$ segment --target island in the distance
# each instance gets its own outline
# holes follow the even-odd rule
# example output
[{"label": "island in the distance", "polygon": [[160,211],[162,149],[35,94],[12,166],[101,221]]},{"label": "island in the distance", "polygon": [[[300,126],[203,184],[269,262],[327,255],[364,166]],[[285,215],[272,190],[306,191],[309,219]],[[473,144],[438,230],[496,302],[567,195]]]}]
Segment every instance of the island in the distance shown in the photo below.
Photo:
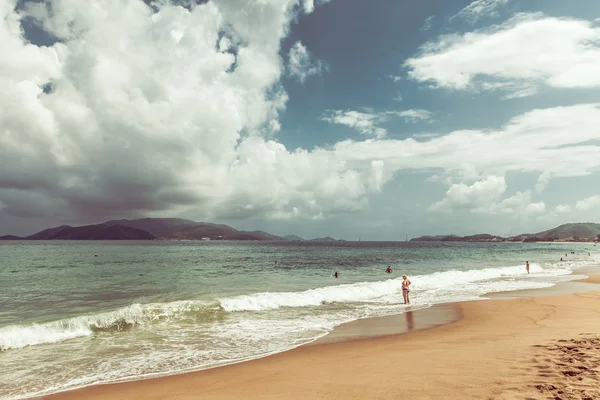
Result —
[{"label": "island in the distance", "polygon": [[130,219],[112,220],[99,224],[80,226],[76,227],[65,225],[47,229],[26,237],[20,237],[12,235],[0,236],[0,240],[272,240],[303,241],[304,239],[296,235],[283,237],[274,235],[261,231],[239,231],[227,225],[197,222],[191,220],[175,218],[143,218],[128,220]]},{"label": "island in the distance", "polygon": [[600,241],[600,224],[596,223],[571,223],[564,224],[552,229],[532,234],[525,234],[509,237],[503,237],[487,234],[480,234],[468,236],[447,235],[423,236],[411,239],[411,241],[421,242],[426,241],[459,242],[552,242],[556,241],[565,242],[589,242]]},{"label": "island in the distance", "polygon": [[148,240],[156,238],[153,235],[143,230],[121,225],[94,224],[96,225],[90,225],[75,227],[64,225],[54,228],[50,228],[26,237],[21,237],[10,235],[0,237],[0,240]]}]

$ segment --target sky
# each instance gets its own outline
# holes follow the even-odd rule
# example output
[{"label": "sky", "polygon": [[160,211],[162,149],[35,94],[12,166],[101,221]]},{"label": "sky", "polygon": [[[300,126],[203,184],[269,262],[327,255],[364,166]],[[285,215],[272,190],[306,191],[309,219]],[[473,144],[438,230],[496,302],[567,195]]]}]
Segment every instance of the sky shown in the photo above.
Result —
[{"label": "sky", "polygon": [[349,240],[400,240],[421,235],[491,233],[505,236],[541,231],[566,222],[600,222],[600,3],[583,0],[235,0],[0,0],[0,234],[26,235],[52,226],[97,223],[113,218],[174,217],[229,224],[235,228],[309,237],[326,236]]}]

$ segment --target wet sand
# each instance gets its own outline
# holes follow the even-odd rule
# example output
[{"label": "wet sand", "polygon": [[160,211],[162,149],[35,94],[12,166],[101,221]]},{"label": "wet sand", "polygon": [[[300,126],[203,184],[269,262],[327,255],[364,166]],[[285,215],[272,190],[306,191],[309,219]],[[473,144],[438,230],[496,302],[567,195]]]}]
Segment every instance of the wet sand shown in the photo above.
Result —
[{"label": "wet sand", "polygon": [[460,307],[455,304],[439,304],[429,308],[413,310],[409,308],[401,314],[374,318],[367,318],[343,324],[337,327],[331,332],[310,345],[310,346],[343,341],[358,340],[389,335],[394,335],[434,328],[434,327],[458,321],[460,318]]},{"label": "wet sand", "polygon": [[584,279],[577,280],[576,282],[586,283],[599,284],[600,284],[600,275],[590,275],[590,276]]},{"label": "wet sand", "polygon": [[[600,291],[589,291],[582,293],[571,293],[534,297],[458,303],[445,310],[460,318],[440,326],[428,327],[395,336],[393,319],[386,319],[387,328],[381,328],[379,318],[356,321],[340,329],[345,330],[387,332],[382,336],[352,339],[350,334],[261,359],[204,371],[134,382],[95,386],[45,397],[49,399],[327,399],[436,399],[445,398],[470,399],[600,399]],[[600,283],[600,276],[590,276],[584,284]],[[418,324],[419,312],[414,312],[412,325]]]}]

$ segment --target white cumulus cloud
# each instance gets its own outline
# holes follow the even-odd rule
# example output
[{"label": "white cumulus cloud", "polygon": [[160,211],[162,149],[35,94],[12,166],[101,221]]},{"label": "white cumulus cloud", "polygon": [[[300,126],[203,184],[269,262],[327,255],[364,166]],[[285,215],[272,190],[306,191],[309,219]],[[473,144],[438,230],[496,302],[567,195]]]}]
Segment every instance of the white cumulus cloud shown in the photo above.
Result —
[{"label": "white cumulus cloud", "polygon": [[476,0],[471,3],[449,19],[451,21],[457,19],[463,19],[471,23],[475,23],[480,19],[484,17],[491,17],[498,16],[498,10],[499,8],[508,4],[509,0]]},{"label": "white cumulus cloud", "polygon": [[450,212],[456,210],[467,209],[471,210],[484,208],[496,203],[497,200],[503,195],[506,190],[506,183],[504,177],[491,176],[483,180],[470,185],[462,183],[451,185],[447,192],[444,199],[430,206],[428,211],[435,212]]},{"label": "white cumulus cloud", "polygon": [[429,212],[451,212],[461,210],[467,210],[475,213],[490,214],[508,214],[519,217],[524,217],[536,214],[540,214],[546,212],[546,205],[542,202],[532,202],[530,191],[518,192],[514,195],[510,197],[502,199],[507,187],[507,185],[504,177],[490,176],[470,185],[464,183],[452,184],[448,190],[443,200],[433,204],[429,208]]},{"label": "white cumulus cloud", "polygon": [[312,13],[315,9],[315,4],[317,5],[321,5],[329,2],[331,0],[304,0],[303,4],[304,12],[308,14]]},{"label": "white cumulus cloud", "polygon": [[572,209],[571,206],[563,204],[559,205],[558,204],[555,208],[555,212],[559,214],[570,213]]},{"label": "white cumulus cloud", "polygon": [[600,210],[600,195],[594,195],[596,196],[591,196],[584,199],[576,202],[575,208],[580,211]]},{"label": "white cumulus cloud", "polygon": [[[128,2],[63,0],[41,3],[33,2],[24,10],[15,12],[16,0],[4,0],[0,9],[0,199],[3,214],[94,221],[116,217],[140,215],[188,215],[198,219],[227,218],[325,218],[331,214],[364,209],[370,195],[379,192],[397,171],[423,170],[442,175],[482,180],[487,176],[503,177],[508,172],[550,173],[552,177],[585,175],[600,170],[598,134],[600,107],[597,103],[533,110],[516,116],[499,127],[477,130],[428,132],[428,140],[386,139],[381,123],[403,111],[371,112],[333,111],[323,118],[353,127],[373,140],[345,140],[324,148],[289,150],[277,140],[280,113],[285,109],[288,97],[281,83],[285,70],[280,45],[298,12],[304,12],[307,3],[299,0],[215,0],[186,8],[165,1],[154,3],[154,9],[139,1]],[[51,46],[37,46],[24,39],[20,23],[25,14],[35,18],[41,27],[60,40]],[[447,204],[460,204],[460,190],[470,191],[473,205],[484,208],[481,198],[501,205],[503,197],[486,197],[463,181],[451,194]]]},{"label": "white cumulus cloud", "polygon": [[414,123],[422,121],[426,121],[431,118],[432,113],[426,110],[413,109],[401,111],[384,111],[380,112],[347,110],[331,110],[324,114],[321,119],[329,123],[345,125],[354,128],[364,135],[380,139],[386,136],[387,130],[378,126],[378,125],[387,121],[394,117],[401,117],[407,122]]},{"label": "white cumulus cloud", "polygon": [[305,46],[298,40],[291,48],[289,52],[289,74],[292,76],[297,78],[300,82],[304,82],[309,76],[316,75],[320,75],[323,71],[327,70],[327,66],[320,60],[313,60],[312,56]]},{"label": "white cumulus cloud", "polygon": [[377,124],[385,121],[389,118],[387,113],[376,113],[362,112],[351,110],[346,111],[338,110],[334,110],[323,116],[322,120],[331,123],[345,125],[354,128],[364,135],[382,139],[388,132],[383,128],[378,127]]},{"label": "white cumulus cloud", "polygon": [[526,217],[532,215],[545,213],[546,207],[544,202],[532,202],[531,191],[527,190],[523,192],[518,192],[514,195],[505,199],[498,203],[492,203],[474,210],[476,212],[492,214],[509,214],[516,217]]},{"label": "white cumulus cloud", "polygon": [[[283,69],[279,46],[300,7],[307,5],[297,0],[249,2],[242,0],[217,0],[184,8],[166,1],[153,3],[153,8],[141,1],[122,2],[61,0],[28,3],[23,11],[15,11],[16,0],[7,0],[0,9],[0,92],[0,201],[5,205],[4,212],[23,216],[34,213],[56,218],[97,220],[118,215],[170,215],[191,211],[197,218],[244,217],[287,218],[294,215],[312,217],[342,210],[353,210],[364,206],[366,193],[380,187],[381,166],[352,169],[326,152],[289,151],[270,138],[279,128],[279,114],[285,107],[287,96],[280,83]],[[25,15],[35,19],[40,27],[60,40],[51,46],[35,46],[23,37],[20,24]]]},{"label": "white cumulus cloud", "polygon": [[535,189],[537,193],[540,193],[544,191],[551,179],[552,175],[548,171],[544,171],[538,178],[537,183],[536,181]]},{"label": "white cumulus cloud", "polygon": [[508,98],[529,96],[536,93],[540,87],[567,88],[581,88],[600,87],[600,28],[595,26],[589,21],[577,19],[549,17],[541,14],[519,14],[499,26],[468,33],[442,36],[436,41],[423,46],[421,54],[404,62],[411,78],[420,82],[433,82],[437,87],[461,90],[492,91],[504,91]]},{"label": "white cumulus cloud", "polygon": [[421,31],[425,32],[429,30],[430,30],[433,25],[434,19],[435,21],[435,16],[433,15],[426,18],[423,25],[421,29]]},{"label": "white cumulus cloud", "polygon": [[405,119],[406,122],[415,123],[423,121],[427,121],[431,119],[432,115],[431,111],[420,109],[408,109],[410,110],[399,111],[397,115]]},{"label": "white cumulus cloud", "polygon": [[358,142],[347,140],[336,144],[332,149],[337,157],[347,160],[351,166],[375,158],[385,161],[387,167],[391,168],[395,171],[409,169],[417,170],[430,169],[454,175],[465,168],[487,175],[505,176],[507,172],[531,172],[540,174],[546,171],[554,177],[582,176],[600,170],[599,146],[596,142],[600,123],[600,104],[581,104],[567,107],[557,107],[533,110],[513,118],[500,128],[484,130],[459,130],[422,142],[411,138],[402,140],[385,140],[369,142]]}]

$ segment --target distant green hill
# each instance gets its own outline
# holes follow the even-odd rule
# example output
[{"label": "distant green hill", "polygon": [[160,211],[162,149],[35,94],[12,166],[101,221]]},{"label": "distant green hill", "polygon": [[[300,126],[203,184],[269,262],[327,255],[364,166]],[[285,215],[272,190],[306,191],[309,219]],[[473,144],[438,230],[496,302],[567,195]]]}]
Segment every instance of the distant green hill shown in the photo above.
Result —
[{"label": "distant green hill", "polygon": [[101,224],[89,225],[75,227],[64,225],[47,229],[23,238],[11,235],[1,236],[0,240],[116,240],[120,239],[133,240],[158,239],[182,240],[285,240],[284,238],[261,231],[239,231],[227,225],[199,222],[177,218],[143,218],[139,219],[124,219],[107,221]]},{"label": "distant green hill", "polygon": [[555,228],[530,235],[525,235],[527,236],[524,240],[529,241],[562,240],[568,239],[579,240],[587,239],[592,240],[597,239],[600,234],[600,224],[596,223],[567,223],[559,226]]},{"label": "distant green hill", "polygon": [[456,238],[463,238],[455,235],[436,235],[434,236],[426,235],[424,236],[418,237],[410,239],[410,241],[442,241],[446,238],[452,238],[450,237]]},{"label": "distant green hill", "polygon": [[184,219],[172,218],[143,218],[131,220],[126,219],[107,221],[106,224],[111,225],[121,225],[144,230],[161,239],[175,239],[198,240],[202,239],[221,240],[283,240],[283,238],[261,231],[255,231],[249,232],[243,231],[239,231],[227,225],[192,221]]},{"label": "distant green hill", "polygon": [[492,242],[503,241],[507,240],[499,236],[495,236],[488,234],[478,234],[474,235],[468,236],[446,235],[425,236],[414,238],[409,241],[422,241],[461,242]]},{"label": "distant green hill", "polygon": [[155,237],[147,232],[142,230],[120,225],[95,224],[97,225],[88,225],[76,227],[65,225],[54,228],[47,229],[30,236],[24,239],[31,240],[151,240]]},{"label": "distant green hill", "polygon": [[328,242],[330,242],[337,241],[337,240],[331,237],[324,237],[322,238],[317,238],[311,239],[311,241]]},{"label": "distant green hill", "polygon": [[258,230],[254,231],[239,231],[243,234],[249,235],[253,238],[255,238],[259,240],[272,240],[270,241],[277,240],[285,240],[282,237],[270,234],[266,232]]},{"label": "distant green hill", "polygon": [[283,237],[285,240],[292,241],[304,241],[305,239],[296,235],[287,235]]},{"label": "distant green hill", "polygon": [[469,236],[443,235],[429,236],[424,236],[411,239],[411,241],[447,241],[470,242],[493,242],[502,241],[519,242],[523,241],[527,242],[550,241],[592,241],[600,239],[600,224],[596,223],[567,223],[552,229],[532,234],[522,234],[507,238],[485,234],[481,234]]},{"label": "distant green hill", "polygon": [[0,240],[24,240],[22,239],[24,238],[13,235],[3,235],[5,236],[0,236]]}]

